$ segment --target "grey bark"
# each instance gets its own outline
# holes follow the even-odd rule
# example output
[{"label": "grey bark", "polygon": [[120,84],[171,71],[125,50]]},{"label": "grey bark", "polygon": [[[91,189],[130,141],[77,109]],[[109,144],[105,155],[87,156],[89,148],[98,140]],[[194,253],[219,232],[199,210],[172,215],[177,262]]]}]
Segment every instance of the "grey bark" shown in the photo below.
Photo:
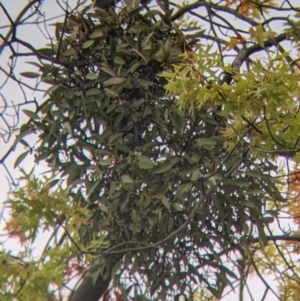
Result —
[{"label": "grey bark", "polygon": [[105,280],[100,276],[99,276],[94,286],[92,279],[89,275],[86,275],[81,283],[77,289],[71,295],[68,301],[98,301],[104,294],[107,290],[110,282],[110,278]]}]

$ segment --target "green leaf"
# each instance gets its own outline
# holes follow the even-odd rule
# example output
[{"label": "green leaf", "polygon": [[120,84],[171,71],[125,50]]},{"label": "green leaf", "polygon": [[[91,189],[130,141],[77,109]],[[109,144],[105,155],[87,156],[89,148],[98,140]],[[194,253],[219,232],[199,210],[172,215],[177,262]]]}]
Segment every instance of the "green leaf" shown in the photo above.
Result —
[{"label": "green leaf", "polygon": [[139,80],[138,83],[139,86],[145,89],[147,89],[150,87],[148,86],[153,86],[153,82],[152,81],[144,80]]},{"label": "green leaf", "polygon": [[92,185],[87,187],[87,196],[89,197],[92,193],[98,186],[101,180],[99,180],[94,183],[92,183]]},{"label": "green leaf", "polygon": [[265,233],[263,229],[259,226],[258,227],[259,236],[258,239],[259,243],[263,252],[265,252],[264,249],[264,248],[268,243],[268,241]]},{"label": "green leaf", "polygon": [[274,217],[268,216],[264,217],[263,217],[261,221],[264,223],[268,223],[267,224],[275,222],[274,221]]},{"label": "green leaf", "polygon": [[143,169],[147,170],[153,168],[155,166],[151,159],[149,157],[143,156],[138,156],[137,161],[138,159],[138,164],[141,169]]},{"label": "green leaf", "polygon": [[106,213],[108,213],[108,209],[107,209],[106,205],[101,202],[99,205],[100,210]]},{"label": "green leaf", "polygon": [[[100,134],[102,135],[98,136],[99,141],[102,142],[112,134],[111,129],[107,128]],[[102,154],[104,155],[108,154],[106,153],[106,152]],[[97,150],[98,152],[102,150]]]},{"label": "green leaf", "polygon": [[179,203],[177,202],[172,205],[172,206],[175,210],[179,212],[183,211],[183,206]]},{"label": "green leaf", "polygon": [[40,74],[39,73],[31,72],[21,72],[20,75],[21,75],[28,78],[36,78],[40,77]]},{"label": "green leaf", "polygon": [[84,43],[82,46],[83,49],[86,49],[92,46],[93,45],[95,41],[93,40],[88,40],[85,42]]},{"label": "green leaf", "polygon": [[64,56],[71,56],[77,53],[77,50],[74,48],[70,48],[68,49],[61,54]]},{"label": "green leaf", "polygon": [[163,205],[169,210],[170,210],[170,204],[168,199],[164,196],[164,195],[160,197],[160,199]]},{"label": "green leaf", "polygon": [[110,166],[112,163],[110,159],[108,159],[102,160],[102,158],[99,162],[100,165],[103,166]]},{"label": "green leaf", "polygon": [[113,111],[115,110],[115,108],[119,105],[116,103],[112,103],[107,109],[106,113],[108,114]]},{"label": "green leaf", "polygon": [[101,66],[100,69],[106,73],[113,77],[116,77],[116,73],[110,68],[107,66]]},{"label": "green leaf", "polygon": [[66,128],[67,133],[72,136],[73,135],[72,130],[70,123],[71,122],[65,122],[63,123],[65,130]]},{"label": "green leaf", "polygon": [[122,138],[123,137],[123,133],[117,133],[119,134],[112,135],[109,140],[108,143],[110,145],[114,145],[119,142]]},{"label": "green leaf", "polygon": [[128,73],[126,74],[133,73],[141,66],[141,63],[140,62],[136,62],[129,68],[128,69],[126,73]]},{"label": "green leaf", "polygon": [[156,167],[155,166],[154,173],[155,174],[160,174],[165,172],[171,169],[180,159],[178,158],[171,158],[171,159],[166,161],[165,163],[161,164]]},{"label": "green leaf", "polygon": [[256,28],[256,36],[258,43],[261,47],[264,47],[264,29],[262,25],[258,25]]},{"label": "green leaf", "polygon": [[101,93],[100,89],[96,88],[91,88],[93,89],[89,89],[86,93],[87,96],[99,95]]},{"label": "green leaf", "polygon": [[191,171],[190,180],[192,181],[196,181],[198,179],[199,175],[199,169],[197,168],[193,168]]},{"label": "green leaf", "polygon": [[125,201],[123,201],[120,208],[121,212],[124,211],[124,210],[129,202],[130,198],[128,196]]},{"label": "green leaf", "polygon": [[213,146],[217,145],[217,142],[212,139],[208,138],[200,138],[196,140],[198,145],[201,147],[201,146],[206,145]]},{"label": "green leaf", "polygon": [[183,194],[191,189],[192,185],[191,183],[187,184],[183,184],[178,186],[176,190],[176,194],[175,195],[174,200],[179,200],[181,199]]},{"label": "green leaf", "polygon": [[52,180],[46,184],[50,187],[48,188],[52,188],[57,185],[60,181],[60,179],[56,179]]},{"label": "green leaf", "polygon": [[222,295],[219,291],[214,288],[210,286],[207,287],[207,288],[216,298],[220,299]]},{"label": "green leaf", "polygon": [[125,153],[130,153],[130,149],[125,145],[127,144],[121,143],[117,143],[116,145],[116,149],[121,151]]},{"label": "green leaf", "polygon": [[40,119],[38,115],[34,112],[24,109],[22,110],[24,114],[28,116],[30,118],[34,120],[39,119]]},{"label": "green leaf", "polygon": [[92,39],[99,38],[104,36],[102,29],[98,29],[96,30],[91,34],[90,34],[89,38]]},{"label": "green leaf", "polygon": [[25,152],[19,155],[14,164],[14,168],[15,168],[20,165],[23,160],[25,159],[28,154],[28,151]]},{"label": "green leaf", "polygon": [[98,78],[99,77],[96,73],[92,72],[91,72],[86,75],[86,79],[90,80],[94,80]]},{"label": "green leaf", "polygon": [[151,196],[147,196],[143,199],[142,206],[146,208],[152,203],[153,199]]},{"label": "green leaf", "polygon": [[220,269],[224,271],[226,273],[231,277],[235,279],[238,279],[237,275],[230,270],[230,269],[225,266],[220,265]]},{"label": "green leaf", "polygon": [[116,128],[124,117],[125,113],[122,111],[121,113],[117,114],[117,116],[116,116],[114,121],[114,125]]},{"label": "green leaf", "polygon": [[107,80],[104,82],[102,83],[106,86],[116,85],[125,83],[126,81],[127,83],[127,79],[126,78],[118,77],[114,77],[112,78],[111,78]]},{"label": "green leaf", "polygon": [[36,51],[43,55],[48,56],[50,56],[54,54],[55,53],[53,49],[51,48],[41,48]]},{"label": "green leaf", "polygon": [[104,88],[105,94],[110,97],[115,97],[117,94],[117,92],[113,90],[108,88]]},{"label": "green leaf", "polygon": [[116,63],[118,65],[124,65],[125,63],[125,62],[121,57],[117,56],[114,58],[114,63]]},{"label": "green leaf", "polygon": [[99,266],[96,270],[91,273],[91,276],[93,285],[96,285],[99,275],[102,273],[103,267]]},{"label": "green leaf", "polygon": [[226,185],[227,184],[229,184],[239,187],[249,187],[252,185],[248,184],[250,183],[244,180],[236,179],[234,180],[225,180]]},{"label": "green leaf", "polygon": [[133,184],[133,179],[128,175],[123,175],[121,178],[122,183],[125,184]]},{"label": "green leaf", "polygon": [[247,201],[247,200],[243,202],[243,205],[250,208],[256,208],[256,207],[251,201]]},{"label": "green leaf", "polygon": [[154,34],[154,32],[152,32],[148,34],[144,39],[142,43],[142,47],[146,46],[151,38]]}]

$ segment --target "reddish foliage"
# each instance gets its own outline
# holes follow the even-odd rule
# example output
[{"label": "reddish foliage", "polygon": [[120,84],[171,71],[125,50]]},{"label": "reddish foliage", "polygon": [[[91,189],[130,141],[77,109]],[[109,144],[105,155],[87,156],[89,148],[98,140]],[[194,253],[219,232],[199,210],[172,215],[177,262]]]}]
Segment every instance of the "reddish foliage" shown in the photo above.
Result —
[{"label": "reddish foliage", "polygon": [[123,301],[122,297],[121,296],[118,292],[115,291],[114,294],[116,298],[116,301]]},{"label": "reddish foliage", "polygon": [[109,301],[110,299],[110,292],[109,291],[104,294],[103,301]]},{"label": "reddish foliage", "polygon": [[237,33],[236,38],[241,44],[244,44],[246,42],[244,38],[243,38],[241,34]]},{"label": "reddish foliage", "polygon": [[239,13],[243,14],[244,15],[249,15],[250,9],[250,7],[248,3],[244,0],[226,0],[226,4],[224,5],[229,6],[236,4],[238,8]]},{"label": "reddish foliage", "polygon": [[118,292],[114,291],[114,295],[115,297],[114,299],[110,299],[112,298],[112,294],[111,296],[110,291],[109,291],[105,293],[103,297],[103,301],[108,301],[112,300],[119,301],[123,301],[122,297]]},{"label": "reddish foliage", "polygon": [[11,220],[11,221],[7,223],[6,228],[5,228],[8,233],[10,239],[11,238],[17,238],[22,245],[26,240],[26,238],[25,236],[20,230],[20,226],[18,224],[14,223],[14,220]]},{"label": "reddish foliage", "polygon": [[299,196],[300,192],[300,170],[295,170],[289,177],[289,182],[288,180],[289,188],[290,190],[297,193]]}]

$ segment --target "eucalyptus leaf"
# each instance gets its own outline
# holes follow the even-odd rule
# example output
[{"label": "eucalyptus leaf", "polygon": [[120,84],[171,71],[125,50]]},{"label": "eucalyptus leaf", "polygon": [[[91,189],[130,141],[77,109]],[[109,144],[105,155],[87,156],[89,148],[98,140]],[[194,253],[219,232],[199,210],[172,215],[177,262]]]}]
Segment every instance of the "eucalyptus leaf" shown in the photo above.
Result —
[{"label": "eucalyptus leaf", "polygon": [[183,211],[183,207],[179,202],[178,204],[177,202],[172,205],[172,206],[175,210],[179,212]]},{"label": "eucalyptus leaf", "polygon": [[118,77],[114,77],[112,78],[111,78],[107,80],[103,83],[105,86],[109,86],[122,84],[126,82],[127,80],[126,78]]},{"label": "eucalyptus leaf", "polygon": [[24,152],[18,156],[19,157],[15,160],[14,167],[14,168],[18,167],[27,156],[28,155],[28,151],[27,151],[25,152]]},{"label": "eucalyptus leaf", "polygon": [[128,175],[123,175],[121,178],[123,184],[133,184],[133,182],[132,178]]},{"label": "eucalyptus leaf", "polygon": [[171,169],[180,159],[178,158],[170,158],[172,159],[168,160],[165,162],[161,164],[160,164],[154,168],[154,174],[160,174],[165,172]]},{"label": "eucalyptus leaf", "polygon": [[83,49],[86,49],[90,47],[94,44],[94,40],[88,40],[85,42],[84,43],[82,46]]},{"label": "eucalyptus leaf", "polygon": [[40,77],[40,74],[39,73],[31,72],[27,71],[29,72],[21,72],[20,75],[21,75],[28,78],[36,78]]},{"label": "eucalyptus leaf", "polygon": [[35,119],[39,119],[39,115],[38,117],[37,113],[24,109],[22,110],[24,114],[25,114],[30,118],[34,120]]},{"label": "eucalyptus leaf", "polygon": [[94,80],[98,78],[98,75],[96,73],[92,72],[91,72],[87,74],[86,77],[88,80]]},{"label": "eucalyptus leaf", "polygon": [[138,156],[137,158],[139,167],[142,169],[146,169],[145,170],[153,168],[155,166],[151,159],[149,157],[145,156]]}]

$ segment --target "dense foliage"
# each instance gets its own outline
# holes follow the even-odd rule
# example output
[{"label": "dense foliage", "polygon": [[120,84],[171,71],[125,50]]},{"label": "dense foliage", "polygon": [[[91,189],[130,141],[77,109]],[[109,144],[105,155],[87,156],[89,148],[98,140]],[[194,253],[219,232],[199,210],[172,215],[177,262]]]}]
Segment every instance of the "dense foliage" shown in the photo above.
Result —
[{"label": "dense foliage", "polygon": [[[203,300],[222,297],[225,287],[233,287],[238,282],[242,288],[250,266],[262,261],[257,254],[274,238],[269,231],[271,222],[280,220],[280,212],[292,199],[284,198],[281,192],[287,187],[277,185],[278,168],[276,159],[281,155],[298,163],[298,130],[299,119],[297,98],[299,94],[297,64],[278,43],[288,39],[298,43],[299,10],[290,6],[289,11],[298,12],[295,20],[287,19],[286,29],[278,35],[266,28],[272,20],[258,21],[267,10],[280,5],[270,1],[223,1],[219,3],[202,1],[173,8],[169,1],[158,1],[156,9],[146,9],[146,4],[120,11],[85,8],[72,14],[66,13],[64,22],[56,24],[55,42],[40,49],[29,48],[38,60],[31,63],[36,71],[25,71],[20,74],[50,85],[45,100],[38,104],[36,111],[22,110],[31,120],[21,126],[15,144],[21,143],[28,148],[16,160],[17,167],[29,153],[34,154],[36,162],[46,161],[53,176],[42,180],[22,172],[26,185],[14,191],[8,202],[11,209],[11,218],[7,225],[10,236],[18,236],[25,249],[18,260],[3,249],[2,255],[4,264],[0,285],[4,300],[29,300],[34,292],[36,300],[54,300],[54,292],[68,282],[75,272],[83,273],[89,266],[89,272],[68,300],[78,301],[85,296],[87,301],[110,298],[105,294],[110,282],[119,289],[115,296],[125,299],[129,295],[136,300],[172,300],[180,293]],[[54,232],[39,261],[27,259],[30,246],[38,237],[39,230]],[[207,10],[206,20],[211,29],[183,16],[186,12],[197,17],[196,8]],[[249,32],[236,27],[219,13],[226,12],[251,25]],[[4,40],[10,48],[16,42],[26,46],[14,33],[11,40]],[[233,62],[228,63],[223,57],[233,50],[237,51]],[[252,56],[262,50],[268,53],[263,61]],[[235,33],[225,41],[221,29]],[[33,135],[39,140],[32,146],[28,138]],[[245,61],[249,69],[240,70]]]}]

